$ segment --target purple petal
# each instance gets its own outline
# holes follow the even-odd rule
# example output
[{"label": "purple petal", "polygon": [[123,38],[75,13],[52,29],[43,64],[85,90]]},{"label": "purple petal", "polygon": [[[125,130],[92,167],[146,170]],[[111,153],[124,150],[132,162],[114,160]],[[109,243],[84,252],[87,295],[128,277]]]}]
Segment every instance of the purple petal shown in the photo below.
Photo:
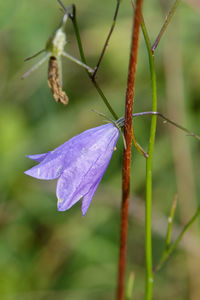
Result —
[{"label": "purple petal", "polygon": [[[90,129],[74,137],[57,148],[53,151],[48,152],[44,158],[38,156],[40,155],[33,155],[29,156],[30,158],[39,159],[41,158],[42,160],[39,165],[33,167],[24,173],[28,175],[34,177],[38,179],[48,180],[52,180],[58,178],[61,174],[64,169],[69,169],[71,165],[75,165],[76,161],[82,159],[83,161],[87,159],[81,157],[87,157],[88,163],[92,162],[98,154],[98,150],[97,147],[102,147],[102,141],[104,145],[105,144],[110,133],[116,132],[118,132],[118,128],[115,128],[113,124],[107,124],[94,128]],[[101,141],[103,136],[104,140]]]},{"label": "purple petal", "polygon": [[118,128],[111,123],[90,129],[74,137],[57,148],[53,151],[42,154],[28,156],[29,158],[40,162],[40,163],[24,173],[28,175],[40,179],[50,180],[51,179],[55,179],[59,177],[57,185],[58,210],[61,211],[67,210],[82,198],[82,213],[85,215],[98,185],[106,170],[110,160],[120,133]]},{"label": "purple petal", "polygon": [[65,153],[65,158],[64,162],[67,167],[69,167],[72,163],[73,165],[74,159],[80,158],[78,157],[82,156],[88,156],[87,154],[88,150],[94,152],[92,153],[98,152],[98,148],[106,147],[105,146],[110,140],[112,138],[113,134],[118,134],[119,130],[112,124],[111,123],[94,128],[85,131],[69,140],[54,150],[53,153],[48,156],[49,159],[55,158],[55,156],[59,156],[64,153]]},{"label": "purple petal", "polygon": [[84,216],[90,204],[92,198],[95,192],[97,187],[105,172],[110,160],[115,146],[119,136],[118,130],[114,131],[110,140],[105,143],[105,141],[99,141],[95,143],[98,144],[98,148],[92,151],[91,152],[91,147],[84,156],[80,156],[78,160],[74,161],[73,165],[69,168],[65,170],[61,176],[58,181],[57,188],[58,210],[63,211],[68,209],[72,206],[84,196],[83,200],[82,209]]},{"label": "purple petal", "polygon": [[83,198],[82,201],[82,208],[81,208],[83,216],[85,216],[86,213],[89,207],[95,192],[96,192],[96,190],[100,181],[101,181],[102,177],[97,181],[97,182],[89,191]]},{"label": "purple petal", "polygon": [[25,174],[36,178],[39,179],[48,180],[52,180],[58,178],[61,174],[63,166],[62,159],[62,157],[57,157],[56,159],[48,160],[48,158],[49,154],[47,154],[46,158],[43,159],[41,163],[28,170],[24,172]]},{"label": "purple petal", "polygon": [[28,158],[37,162],[42,162],[48,154],[49,153],[45,153],[43,154],[29,155],[25,156]]},{"label": "purple petal", "polygon": [[57,207],[59,212],[60,211],[64,211],[69,209],[70,208],[83,197],[83,195],[79,193],[75,193],[76,189],[76,187],[72,178],[65,178],[63,173],[62,175],[58,180],[56,193],[58,200]]}]

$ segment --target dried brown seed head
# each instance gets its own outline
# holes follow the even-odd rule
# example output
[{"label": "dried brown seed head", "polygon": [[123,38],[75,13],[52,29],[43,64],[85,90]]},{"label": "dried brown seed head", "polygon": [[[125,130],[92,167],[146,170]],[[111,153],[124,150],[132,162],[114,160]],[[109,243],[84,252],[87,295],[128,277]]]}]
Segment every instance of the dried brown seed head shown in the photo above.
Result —
[{"label": "dried brown seed head", "polygon": [[65,105],[67,105],[69,100],[67,95],[66,94],[62,89],[62,87],[60,81],[58,67],[58,63],[56,57],[52,56],[49,58],[48,73],[48,84],[52,92],[54,98],[56,102],[60,102]]}]

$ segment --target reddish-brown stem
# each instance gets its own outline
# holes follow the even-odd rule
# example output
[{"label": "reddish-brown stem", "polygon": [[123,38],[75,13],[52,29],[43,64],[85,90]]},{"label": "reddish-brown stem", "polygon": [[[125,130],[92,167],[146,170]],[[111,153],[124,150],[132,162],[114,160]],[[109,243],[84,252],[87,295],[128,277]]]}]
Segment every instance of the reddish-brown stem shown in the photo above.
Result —
[{"label": "reddish-brown stem", "polygon": [[137,59],[138,48],[139,38],[139,33],[141,20],[142,10],[142,4],[143,0],[136,0],[136,7],[134,17],[132,33],[131,48],[129,65],[127,87],[126,93],[125,114],[125,124],[124,131],[126,142],[126,148],[124,151],[123,163],[122,196],[121,220],[120,235],[120,249],[119,258],[118,273],[118,277],[117,300],[123,300],[124,298],[125,273],[126,267],[126,252],[127,246],[128,224],[128,214],[130,194],[130,173],[131,155],[132,133],[132,117],[133,107],[134,87]]}]

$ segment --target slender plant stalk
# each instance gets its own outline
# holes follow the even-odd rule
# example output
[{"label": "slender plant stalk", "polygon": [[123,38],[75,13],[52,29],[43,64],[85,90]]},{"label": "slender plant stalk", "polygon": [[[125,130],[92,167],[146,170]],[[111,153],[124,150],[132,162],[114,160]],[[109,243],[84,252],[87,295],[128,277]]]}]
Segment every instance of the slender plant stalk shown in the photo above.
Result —
[{"label": "slender plant stalk", "polygon": [[99,85],[96,81],[97,80],[92,80],[95,87],[102,99],[110,112],[115,119],[116,121],[119,117],[118,116],[110,104],[108,100],[102,90]]},{"label": "slender plant stalk", "polygon": [[131,155],[132,133],[132,118],[133,106],[134,88],[136,69],[138,49],[139,39],[139,32],[141,20],[142,8],[142,0],[136,0],[136,8],[134,18],[132,33],[131,48],[129,65],[127,87],[126,93],[125,114],[125,124],[124,131],[126,143],[126,148],[124,151],[123,163],[123,167],[122,194],[122,200],[121,217],[120,240],[119,264],[118,267],[118,276],[117,299],[119,300],[123,300],[125,294],[124,290],[126,263],[127,236],[128,234],[128,214],[130,195],[130,173]]},{"label": "slender plant stalk", "polygon": [[175,212],[177,204],[178,195],[176,193],[172,203],[169,217],[168,218],[168,225],[166,237],[164,251],[163,250],[163,255],[165,255],[165,254],[169,249],[171,242],[171,237],[172,227],[174,219]]},{"label": "slender plant stalk", "polygon": [[[82,62],[85,64],[87,64],[83,49],[83,48],[80,36],[78,25],[76,18],[76,9],[75,5],[72,5],[72,9],[73,11],[70,17],[72,21],[75,33],[81,58]],[[108,109],[112,115],[117,121],[118,117],[116,113],[110,104],[99,85],[89,72],[86,69],[86,71],[88,75],[92,81],[97,91],[101,97]]]},{"label": "slender plant stalk", "polygon": [[[156,129],[156,119],[153,115],[151,124],[149,146],[149,156],[146,161],[146,203],[145,226],[146,231],[145,235],[146,245],[145,244],[146,258],[146,289],[145,300],[152,300],[153,275],[152,264],[152,248],[151,225],[151,217],[152,195],[152,162],[154,146],[155,137]],[[154,54],[155,50],[158,45],[161,38],[173,16],[181,0],[177,0],[174,5],[170,11],[162,28],[155,42],[152,47],[149,38],[147,30],[143,18],[141,25],[148,52],[150,68],[152,87],[152,110],[155,111],[157,110],[157,98],[156,75],[155,69]],[[166,251],[164,252],[166,256],[162,259],[161,266],[169,256],[174,250],[180,241],[185,232],[197,217],[197,213],[195,215],[186,227],[185,229],[177,240],[169,250],[166,255]],[[187,129],[179,125],[177,127],[187,132]],[[168,237],[169,239],[171,232],[169,228]],[[198,140],[200,138],[192,133]],[[169,122],[175,126],[174,122]],[[168,122],[167,118],[163,118],[167,120]]]},{"label": "slender plant stalk", "polygon": [[186,232],[195,221],[200,214],[200,207],[198,207],[195,213],[188,223],[187,223],[178,237],[174,243],[169,247],[168,251],[164,252],[162,257],[160,261],[156,267],[154,267],[154,272],[156,272],[160,270],[163,266],[167,260],[178,246],[183,237]]},{"label": "slender plant stalk", "polygon": [[133,289],[134,285],[135,276],[133,271],[132,271],[129,276],[127,284],[126,295],[125,299],[127,300],[131,300],[132,298]]},{"label": "slender plant stalk", "polygon": [[[174,126],[187,133],[188,136],[192,136],[193,137],[199,141],[200,141],[200,136],[197,135],[191,131],[177,123],[167,118],[162,114],[160,112],[154,111],[146,111],[144,112],[133,113],[132,115],[132,118],[134,118],[149,115],[155,115],[163,119],[165,121],[162,123],[168,123],[173,125]],[[123,118],[118,119],[117,122],[120,126],[124,126],[124,120],[126,120],[122,117]]]},{"label": "slender plant stalk", "polygon": [[[152,164],[154,145],[155,141],[156,127],[157,118],[155,114],[152,117],[150,132],[150,135],[148,151],[149,156],[146,161],[146,199],[145,222],[145,243],[146,265],[146,279],[145,300],[152,300],[153,275],[152,268],[152,242],[151,223],[151,219],[152,197]],[[157,92],[156,77],[154,57],[151,51],[151,46],[147,30],[143,18],[141,25],[146,45],[148,53],[150,70],[151,77],[152,93],[152,110],[157,112]]]},{"label": "slender plant stalk", "polygon": [[105,53],[107,46],[108,48],[108,43],[109,41],[115,26],[118,13],[121,0],[117,0],[117,3],[114,15],[112,24],[110,29],[106,40],[104,45],[100,56],[96,66],[95,69],[94,74],[93,72],[92,78],[94,81],[97,72],[99,68],[101,62]]},{"label": "slender plant stalk", "polygon": [[44,50],[46,49],[43,49],[39,51],[33,55],[25,59],[24,61],[28,61],[36,57],[40,54],[46,51]]},{"label": "slender plant stalk", "polygon": [[154,53],[159,43],[161,38],[165,31],[173,16],[174,15],[177,8],[181,1],[182,0],[176,0],[173,6],[169,12],[169,14],[168,14],[164,23],[156,39],[152,47],[151,46],[152,53]]}]

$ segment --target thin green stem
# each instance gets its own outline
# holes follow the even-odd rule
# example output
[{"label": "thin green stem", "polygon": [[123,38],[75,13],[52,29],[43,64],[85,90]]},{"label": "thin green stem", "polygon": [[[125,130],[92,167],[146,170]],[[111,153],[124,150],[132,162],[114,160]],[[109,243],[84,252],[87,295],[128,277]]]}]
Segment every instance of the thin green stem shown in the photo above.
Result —
[{"label": "thin green stem", "polygon": [[[132,116],[132,118],[139,117],[147,115],[156,115],[161,118],[165,120],[164,121],[163,123],[167,123],[171,124],[176,127],[185,132],[189,135],[187,136],[191,136],[193,137],[199,141],[200,141],[200,136],[197,135],[191,131],[177,123],[167,118],[162,114],[160,112],[152,111],[147,111],[145,112],[133,113]],[[121,118],[117,120],[117,124],[121,126],[122,128],[124,125],[124,117]]]},{"label": "thin green stem", "polygon": [[43,49],[39,51],[33,55],[25,59],[24,61],[28,61],[36,57],[40,54],[46,51],[44,50],[46,49]]},{"label": "thin green stem", "polygon": [[106,40],[104,45],[100,56],[96,66],[95,69],[94,74],[93,72],[92,78],[94,81],[97,72],[99,68],[100,64],[102,60],[108,45],[108,43],[109,41],[115,26],[118,13],[121,0],[117,0],[117,3],[114,15],[112,24]]},{"label": "thin green stem", "polygon": [[168,14],[164,23],[156,39],[152,47],[151,46],[152,53],[154,53],[159,43],[161,38],[165,31],[173,16],[174,15],[177,8],[181,1],[182,0],[176,0],[173,6],[169,12],[169,14]]},{"label": "thin green stem", "polygon": [[73,10],[73,14],[72,12],[71,18],[73,25],[77,41],[80,54],[82,62],[86,64],[86,60],[85,55],[84,53],[82,44],[79,31],[78,25],[76,17],[76,8],[74,4],[73,4],[72,8]]},{"label": "thin green stem", "polygon": [[[82,62],[85,64],[87,64],[82,44],[80,35],[77,21],[76,16],[76,9],[74,4],[72,7],[73,8],[73,12],[71,16],[70,17],[72,21],[75,33],[81,58]],[[88,76],[89,76],[93,83],[97,91],[104,102],[108,109],[112,115],[117,121],[118,117],[116,113],[112,107],[109,102],[99,85],[96,81],[97,80],[93,79],[91,74],[87,71]]]},{"label": "thin green stem", "polygon": [[135,276],[133,271],[132,271],[129,276],[127,286],[126,292],[126,296],[125,299],[127,300],[131,300],[132,298],[132,296],[134,285]]},{"label": "thin green stem", "polygon": [[174,219],[175,212],[177,204],[177,198],[178,200],[177,194],[176,194],[173,200],[171,207],[170,214],[168,218],[168,225],[166,237],[164,250],[163,253],[164,254],[168,251],[171,243],[171,237],[172,227]]},{"label": "thin green stem", "polygon": [[113,109],[110,104],[108,100],[101,89],[96,81],[97,80],[93,81],[93,83],[96,89],[104,102],[108,109],[112,115],[116,120],[119,118],[118,116]]},{"label": "thin green stem", "polygon": [[200,141],[200,136],[199,136],[196,134],[192,132],[186,128],[169,119],[164,116],[160,114],[161,117],[167,122],[171,124],[180,129],[188,134],[188,136],[192,136],[199,141]]},{"label": "thin green stem", "polygon": [[188,223],[185,226],[180,234],[176,240],[171,246],[168,250],[169,251],[165,252],[163,256],[162,256],[160,261],[156,267],[154,267],[154,273],[161,269],[167,260],[175,250],[177,248],[183,237],[186,232],[195,221],[200,214],[200,207],[198,207],[195,213]]},{"label": "thin green stem", "polygon": [[[153,114],[152,118],[150,131],[150,135],[148,151],[149,156],[146,161],[146,200],[145,223],[145,242],[146,264],[146,281],[145,300],[152,300],[153,277],[152,266],[152,244],[151,221],[152,197],[152,163],[154,147],[155,140],[156,128],[157,116]],[[141,25],[146,45],[148,53],[150,70],[151,77],[152,93],[152,110],[157,112],[157,92],[156,77],[154,57],[151,51],[151,46],[147,30],[143,18]]]}]

